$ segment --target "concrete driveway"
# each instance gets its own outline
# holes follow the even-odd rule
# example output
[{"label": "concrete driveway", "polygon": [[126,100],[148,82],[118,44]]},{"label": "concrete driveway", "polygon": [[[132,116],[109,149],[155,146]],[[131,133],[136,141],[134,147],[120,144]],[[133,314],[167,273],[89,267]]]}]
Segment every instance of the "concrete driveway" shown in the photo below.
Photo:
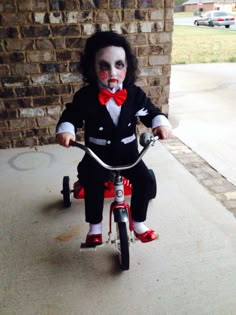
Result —
[{"label": "concrete driveway", "polygon": [[205,160],[221,174],[227,178],[232,183],[236,186],[236,101],[236,63],[227,63],[229,64],[176,65],[172,66],[171,88],[170,99],[170,109],[169,116],[174,128],[174,134],[182,141]]}]

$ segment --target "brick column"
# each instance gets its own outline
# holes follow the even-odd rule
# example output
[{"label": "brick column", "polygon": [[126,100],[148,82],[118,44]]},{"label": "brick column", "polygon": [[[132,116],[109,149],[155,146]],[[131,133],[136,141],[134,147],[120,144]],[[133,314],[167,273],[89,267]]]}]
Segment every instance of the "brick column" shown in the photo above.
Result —
[{"label": "brick column", "polygon": [[86,38],[98,29],[105,30],[114,30],[126,36],[131,43],[139,61],[139,68],[140,72],[137,84],[141,86],[152,99],[167,114],[168,108],[173,23],[173,0],[167,0],[79,0],[1,0],[0,7],[0,73],[1,77],[0,96],[0,148],[31,146],[54,143],[55,124],[66,102],[71,101],[73,94],[82,84],[82,80],[77,70],[77,66],[80,59],[80,52],[83,48]]}]

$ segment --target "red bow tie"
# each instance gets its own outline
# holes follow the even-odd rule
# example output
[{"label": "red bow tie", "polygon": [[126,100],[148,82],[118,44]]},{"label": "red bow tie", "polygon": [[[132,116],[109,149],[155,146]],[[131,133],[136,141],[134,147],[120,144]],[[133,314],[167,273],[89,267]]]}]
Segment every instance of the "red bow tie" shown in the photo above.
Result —
[{"label": "red bow tie", "polygon": [[124,102],[126,100],[127,94],[127,90],[125,89],[120,90],[115,93],[113,93],[108,90],[104,88],[102,89],[101,89],[98,96],[99,102],[103,105],[104,105],[111,99],[109,98],[113,98],[118,106],[121,106]]}]

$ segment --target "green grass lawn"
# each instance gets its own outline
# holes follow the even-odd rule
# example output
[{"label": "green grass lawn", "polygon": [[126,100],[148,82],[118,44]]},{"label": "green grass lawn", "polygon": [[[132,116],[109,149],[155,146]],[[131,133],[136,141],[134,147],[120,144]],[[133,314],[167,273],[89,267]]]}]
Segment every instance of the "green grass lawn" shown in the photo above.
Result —
[{"label": "green grass lawn", "polygon": [[174,18],[180,18],[189,17],[193,17],[194,16],[194,12],[177,12],[179,13],[174,13]]},{"label": "green grass lawn", "polygon": [[230,31],[230,29],[204,27],[184,26],[174,26],[173,38],[172,59],[172,64],[182,64],[205,63],[235,62],[236,62],[236,31]]}]

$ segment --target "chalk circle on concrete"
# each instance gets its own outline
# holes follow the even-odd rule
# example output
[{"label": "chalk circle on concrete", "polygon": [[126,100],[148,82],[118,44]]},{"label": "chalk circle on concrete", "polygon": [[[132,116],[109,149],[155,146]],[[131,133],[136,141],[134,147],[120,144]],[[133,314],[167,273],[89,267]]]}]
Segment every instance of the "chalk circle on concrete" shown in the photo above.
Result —
[{"label": "chalk circle on concrete", "polygon": [[8,162],[9,166],[14,169],[18,171],[27,171],[37,169],[41,169],[48,168],[55,159],[54,155],[50,153],[46,152],[32,151],[28,152],[23,152],[16,155],[9,159]]}]

